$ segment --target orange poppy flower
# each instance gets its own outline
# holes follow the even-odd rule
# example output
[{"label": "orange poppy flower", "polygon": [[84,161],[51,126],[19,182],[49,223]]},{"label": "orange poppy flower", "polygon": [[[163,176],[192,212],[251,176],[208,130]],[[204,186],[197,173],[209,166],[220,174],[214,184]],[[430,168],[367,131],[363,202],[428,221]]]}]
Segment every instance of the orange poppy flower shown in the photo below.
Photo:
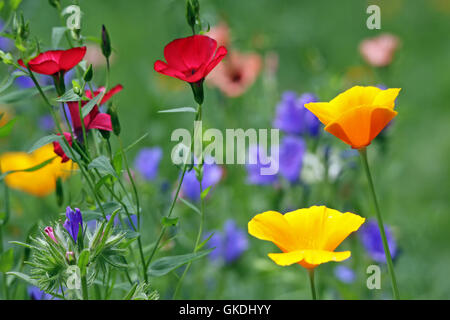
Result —
[{"label": "orange poppy flower", "polygon": [[311,111],[325,126],[325,130],[337,137],[355,149],[359,149],[368,146],[371,142],[381,131],[398,113],[394,111],[395,101],[401,89],[395,88],[383,90],[376,87],[369,86],[365,87],[360,86],[356,86],[338,95],[338,96],[329,102],[306,103],[304,107]]},{"label": "orange poppy flower", "polygon": [[313,269],[319,265],[331,261],[342,261],[350,257],[351,251],[337,252],[334,251],[349,234],[357,230],[364,223],[365,219],[353,213],[342,213],[336,210],[328,208],[324,206],[313,206],[306,209],[301,209],[284,214],[273,211],[264,212],[255,216],[248,224],[248,232],[252,235],[259,239],[273,242],[284,253],[270,253],[268,256],[277,264],[283,266],[291,265],[297,263],[308,269]]}]

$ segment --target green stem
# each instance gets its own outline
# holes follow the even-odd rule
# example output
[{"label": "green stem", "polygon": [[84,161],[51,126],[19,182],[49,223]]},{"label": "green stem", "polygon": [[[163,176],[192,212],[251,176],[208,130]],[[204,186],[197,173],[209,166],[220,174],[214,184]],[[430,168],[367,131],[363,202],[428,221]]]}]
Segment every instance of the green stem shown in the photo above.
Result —
[{"label": "green stem", "polygon": [[317,300],[317,298],[315,284],[314,273],[315,275],[314,269],[309,269],[308,271],[310,283],[312,298],[312,300]]},{"label": "green stem", "polygon": [[83,275],[81,278],[82,294],[83,301],[84,300],[89,300],[88,293],[88,289],[86,275]]},{"label": "green stem", "polygon": [[[200,242],[203,231],[204,219],[205,221],[204,213],[202,193],[203,189],[202,188],[202,176],[199,180],[200,194],[200,212],[201,218],[198,232],[195,244],[193,251],[193,253],[196,253]],[[192,261],[189,261],[180,279],[179,280],[172,299],[176,299],[178,293],[181,288],[183,281],[190,268]],[[198,106],[197,117],[197,121],[201,121],[202,119],[202,107],[200,103]],[[199,162],[199,166],[202,166],[203,157],[202,153],[199,158],[200,164]]]},{"label": "green stem", "polygon": [[360,154],[368,182],[372,198],[375,208],[377,220],[380,231],[381,236],[384,250],[386,257],[389,274],[391,279],[393,294],[395,299],[398,300],[400,299],[398,288],[391,255],[386,236],[383,222],[378,202],[376,195],[374,186],[367,159],[367,153],[366,148],[362,148],[358,150]]}]

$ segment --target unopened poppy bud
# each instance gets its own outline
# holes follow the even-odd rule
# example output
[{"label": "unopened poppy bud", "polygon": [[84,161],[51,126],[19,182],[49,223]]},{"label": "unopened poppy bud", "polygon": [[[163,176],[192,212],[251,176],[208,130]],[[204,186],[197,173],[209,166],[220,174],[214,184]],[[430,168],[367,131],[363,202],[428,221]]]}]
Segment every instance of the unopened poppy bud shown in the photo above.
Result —
[{"label": "unopened poppy bud", "polygon": [[48,236],[56,243],[58,243],[54,235],[54,232],[52,227],[48,226],[44,229],[44,231],[47,235]]},{"label": "unopened poppy bud", "polygon": [[59,176],[56,180],[56,196],[57,204],[60,208],[64,202],[64,196],[62,180]]},{"label": "unopened poppy bud", "polygon": [[194,83],[190,83],[194,96],[195,101],[200,105],[202,105],[204,100],[204,99],[203,80],[203,79],[199,81]]},{"label": "unopened poppy bud", "polygon": [[199,18],[199,4],[198,0],[187,0],[186,3],[186,15],[187,21],[189,25],[192,29],[195,34],[194,30],[196,22]]},{"label": "unopened poppy bud", "polygon": [[110,57],[111,53],[111,45],[109,35],[104,25],[102,25],[102,42],[101,46],[103,55],[108,59]]},{"label": "unopened poppy bud", "polygon": [[78,95],[78,96],[82,96],[83,92],[83,91],[80,85],[76,80],[72,80],[72,84],[74,93]]},{"label": "unopened poppy bud", "polygon": [[114,134],[117,136],[119,136],[121,131],[121,128],[119,119],[117,113],[116,107],[113,105],[111,105],[108,109],[107,113],[110,115]]},{"label": "unopened poppy bud", "polygon": [[93,68],[91,63],[85,72],[83,76],[84,81],[89,82],[92,80],[93,76]]}]

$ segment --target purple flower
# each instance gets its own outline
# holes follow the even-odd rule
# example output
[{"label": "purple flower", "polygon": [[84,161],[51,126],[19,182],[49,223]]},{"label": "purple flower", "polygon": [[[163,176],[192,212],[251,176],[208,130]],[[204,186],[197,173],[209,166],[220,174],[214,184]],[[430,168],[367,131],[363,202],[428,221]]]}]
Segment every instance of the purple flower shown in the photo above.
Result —
[{"label": "purple flower", "polygon": [[[190,170],[192,171],[186,172],[181,189],[183,195],[193,201],[199,201],[201,192],[200,191],[200,184],[196,177],[196,173],[194,169]],[[223,175],[223,168],[214,163],[209,164],[204,162],[203,168],[202,191],[217,184],[221,179]]]},{"label": "purple flower", "polygon": [[261,169],[270,167],[270,157],[266,153],[260,146],[256,145],[251,145],[249,148],[249,163],[246,164],[247,174],[247,181],[249,184],[264,185],[274,184],[277,180],[277,176],[275,174],[271,175],[264,175],[261,173]]},{"label": "purple flower", "polygon": [[216,248],[210,253],[209,258],[213,261],[223,260],[227,265],[231,263],[237,259],[247,250],[248,246],[248,241],[246,233],[242,229],[237,226],[234,220],[227,220],[224,225],[223,232],[215,232],[211,238],[208,243],[208,248]]},{"label": "purple flower", "polygon": [[76,208],[74,212],[70,207],[66,207],[66,218],[67,218],[63,226],[69,233],[74,241],[77,242],[79,230],[83,231],[83,222],[82,215],[80,209]]},{"label": "purple flower", "polygon": [[31,300],[60,300],[56,298],[55,298],[50,294],[46,293],[35,286],[28,286],[27,290],[28,292],[29,297],[30,295]]},{"label": "purple flower", "polygon": [[15,79],[15,83],[19,88],[26,89],[34,87],[35,85],[31,78],[27,76],[20,76]]},{"label": "purple flower", "polygon": [[354,282],[356,277],[356,276],[353,270],[347,266],[341,265],[339,266],[338,266],[334,269],[334,273],[335,275],[341,282],[349,284]]},{"label": "purple flower", "polygon": [[[0,35],[0,50],[5,51],[9,51],[13,46],[13,41],[10,39],[6,37],[1,37]],[[3,30],[4,26],[4,22],[1,18],[0,21],[0,29],[3,33],[5,30]]]},{"label": "purple flower", "polygon": [[280,147],[279,166],[279,171],[281,175],[287,180],[293,183],[299,180],[300,172],[302,167],[303,159],[304,154],[306,150],[306,145],[302,138],[298,137],[290,136],[286,136],[282,139]]},{"label": "purple flower", "polygon": [[[376,221],[371,219],[362,226],[359,233],[360,238],[362,243],[370,257],[375,261],[381,263],[386,263],[386,259],[383,247],[382,239],[380,234],[380,230]],[[386,236],[392,259],[396,258],[397,250],[397,245],[389,227],[385,226],[385,230]]]},{"label": "purple flower", "polygon": [[158,171],[159,163],[162,157],[162,149],[158,147],[152,148],[144,148],[140,150],[135,160],[135,166],[138,172],[147,180],[153,180],[157,175]]},{"label": "purple flower", "polygon": [[306,93],[297,98],[297,93],[288,91],[283,94],[281,101],[277,106],[276,112],[276,116],[274,120],[273,126],[287,133],[294,134],[309,135],[314,137],[318,135],[320,131],[320,122],[311,112],[304,107],[304,104],[311,102],[317,102],[318,100],[316,96],[310,93]]},{"label": "purple flower", "polygon": [[44,131],[51,131],[53,130],[55,125],[52,116],[48,115],[44,115],[39,118],[39,127]]}]

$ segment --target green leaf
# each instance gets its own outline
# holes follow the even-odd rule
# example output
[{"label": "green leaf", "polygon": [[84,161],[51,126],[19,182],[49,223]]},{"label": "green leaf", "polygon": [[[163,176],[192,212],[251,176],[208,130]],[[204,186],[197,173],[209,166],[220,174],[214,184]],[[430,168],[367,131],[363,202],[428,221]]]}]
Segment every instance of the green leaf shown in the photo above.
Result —
[{"label": "green leaf", "polygon": [[22,71],[14,71],[14,72],[10,74],[6,80],[0,85],[0,93],[9,88],[17,77],[23,76],[27,76],[27,73],[26,73]]},{"label": "green leaf", "polygon": [[181,197],[179,197],[179,200],[182,202],[187,206],[196,212],[197,214],[201,215],[200,209],[198,208],[193,204],[187,200]]},{"label": "green leaf", "polygon": [[117,175],[120,175],[122,171],[123,166],[122,165],[123,157],[121,152],[117,152],[114,156],[113,160],[113,164],[114,168],[117,173]]},{"label": "green leaf", "polygon": [[92,169],[94,168],[98,169],[100,173],[105,174],[111,175],[116,178],[118,178],[118,176],[116,172],[111,164],[109,159],[105,156],[104,157],[103,155],[96,158],[88,165],[88,169]]},{"label": "green leaf", "polygon": [[135,292],[138,285],[138,283],[136,282],[124,297],[122,300],[131,300],[131,299],[133,296]]},{"label": "green leaf", "polygon": [[211,186],[209,186],[209,187],[202,191],[201,194],[201,198],[202,200],[205,199],[209,192],[211,188]]},{"label": "green leaf", "polygon": [[212,249],[200,251],[193,253],[183,255],[171,256],[162,258],[157,260],[150,264],[148,274],[154,277],[159,277],[165,275],[170,272],[182,266],[183,265],[195,260],[199,259],[205,256],[210,253]]},{"label": "green leaf", "polygon": [[6,273],[12,269],[14,262],[14,253],[12,248],[9,249],[1,254],[0,255],[0,272]]},{"label": "green leaf", "polygon": [[88,115],[95,106],[102,98],[105,95],[102,93],[100,93],[83,106],[82,111],[82,115],[83,119]]},{"label": "green leaf", "polygon": [[162,225],[167,227],[176,226],[178,222],[179,218],[178,217],[174,218],[162,217],[161,224],[162,222]]},{"label": "green leaf", "polygon": [[9,174],[17,172],[30,172],[38,170],[52,162],[56,157],[55,155],[55,157],[48,159],[37,165],[26,169],[18,170],[12,170],[5,172],[0,175],[0,181],[2,180]]},{"label": "green leaf", "polygon": [[9,241],[9,243],[18,245],[29,249],[32,249],[35,248],[31,245],[27,243],[16,241]]},{"label": "green leaf", "polygon": [[[38,90],[35,88],[31,88],[27,89],[21,89],[16,91],[10,92],[2,96],[0,96],[0,103],[6,103],[4,104],[19,102],[17,101],[25,100],[30,98],[38,93]],[[44,92],[52,89],[54,87],[52,86],[47,86],[42,88]]]},{"label": "green leaf", "polygon": [[13,275],[21,279],[34,286],[38,286],[37,280],[31,279],[30,276],[27,275],[23,273],[19,272],[8,272],[5,274],[9,275]]},{"label": "green leaf", "polygon": [[188,112],[190,113],[194,113],[198,112],[193,108],[191,107],[180,107],[182,108],[177,108],[162,110],[158,111],[158,113],[184,113]]},{"label": "green leaf", "polygon": [[200,250],[212,237],[214,234],[214,232],[212,232],[208,237],[197,246],[196,250]]},{"label": "green leaf", "polygon": [[135,146],[145,138],[147,137],[149,133],[148,132],[146,133],[135,141],[129,145],[125,148],[124,147],[124,152],[126,152],[133,148]]},{"label": "green leaf", "polygon": [[52,32],[52,48],[54,49],[58,49],[59,44],[64,34],[68,28],[66,27],[53,27]]},{"label": "green leaf", "polygon": [[78,259],[78,266],[80,269],[80,274],[81,276],[85,276],[88,263],[89,263],[90,253],[89,249],[85,248],[87,249],[83,249]]},{"label": "green leaf", "polygon": [[56,101],[59,102],[73,102],[82,100],[82,97],[81,97],[74,92],[73,89],[69,89],[71,90],[66,91],[62,96],[57,98]]},{"label": "green leaf", "polygon": [[45,136],[41,138],[36,142],[33,145],[28,151],[28,153],[31,153],[37,149],[52,142],[57,141],[61,144],[62,142],[62,137],[55,134],[50,134],[52,135]]},{"label": "green leaf", "polygon": [[6,124],[4,126],[0,127],[0,138],[6,137],[10,134],[14,124],[16,122],[17,118],[14,118]]}]

